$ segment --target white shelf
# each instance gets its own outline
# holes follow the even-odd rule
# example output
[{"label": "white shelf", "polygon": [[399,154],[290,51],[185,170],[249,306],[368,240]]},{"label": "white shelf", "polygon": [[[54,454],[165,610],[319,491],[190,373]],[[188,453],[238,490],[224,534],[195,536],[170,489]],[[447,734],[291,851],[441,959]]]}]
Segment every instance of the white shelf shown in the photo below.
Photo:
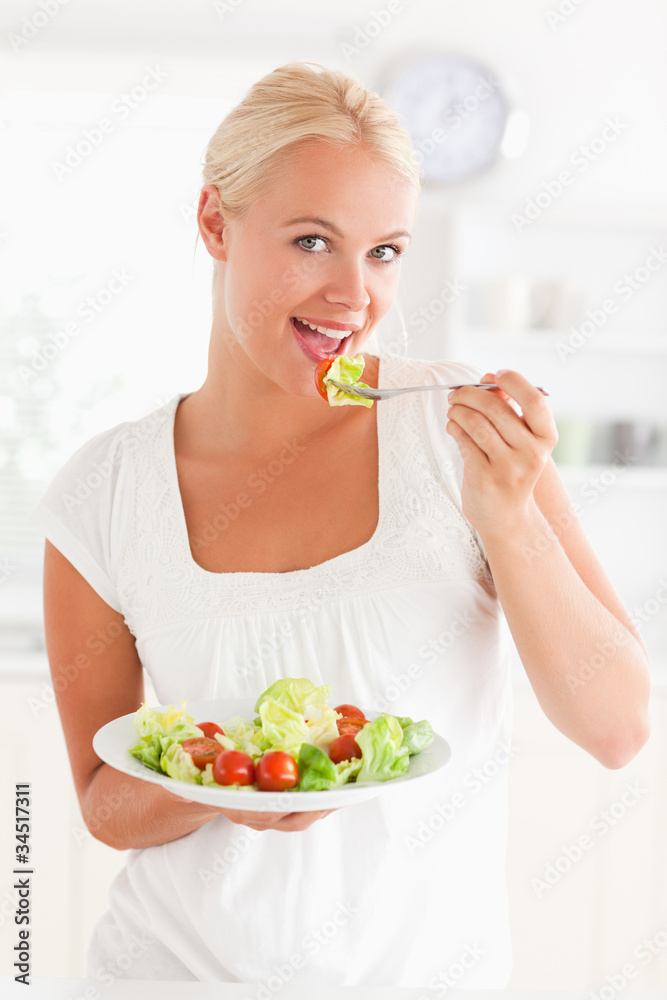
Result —
[{"label": "white shelf", "polygon": [[[645,264],[654,246],[664,246],[667,233],[667,210],[651,214],[628,205],[590,211],[556,204],[520,235],[513,231],[511,215],[519,210],[516,205],[473,202],[446,205],[446,194],[432,191],[427,195],[433,214],[447,211],[446,268],[464,283],[464,292],[450,304],[446,314],[447,353],[491,372],[495,367],[515,368],[550,392],[548,403],[557,424],[561,423],[563,464],[556,460],[564,481],[575,488],[589,480],[614,476],[614,484],[634,502],[636,493],[645,490],[658,518],[655,528],[660,531],[663,523],[657,512],[667,488],[667,465],[631,465],[619,472],[611,457],[616,439],[626,439],[609,425],[622,423],[652,426],[655,433],[642,451],[646,428],[638,428],[636,449],[648,461],[664,461],[666,421],[663,384],[667,369],[667,287],[659,267]],[[591,309],[601,309],[607,298],[614,300],[620,312],[612,311],[603,325],[587,336],[581,330]],[[636,294],[624,297],[615,289],[623,274],[635,273],[638,284]],[[607,456],[608,464],[564,465],[566,457]],[[534,326],[551,321],[559,326]]]}]

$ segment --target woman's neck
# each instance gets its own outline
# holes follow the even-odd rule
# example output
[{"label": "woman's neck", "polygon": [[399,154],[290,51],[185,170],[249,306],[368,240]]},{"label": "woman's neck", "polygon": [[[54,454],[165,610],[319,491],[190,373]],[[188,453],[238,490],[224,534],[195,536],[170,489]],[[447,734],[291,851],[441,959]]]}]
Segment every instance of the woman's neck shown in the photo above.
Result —
[{"label": "woman's neck", "polygon": [[[207,376],[201,387],[181,401],[177,411],[178,439],[181,448],[189,454],[218,459],[225,455],[270,455],[287,442],[296,448],[323,441],[331,431],[346,423],[352,430],[364,416],[369,420],[375,417],[374,409],[358,407],[329,407],[320,397],[293,395],[271,380],[257,367],[239,345],[223,343],[212,335]],[[362,381],[377,386],[378,357],[365,355],[366,364]]]}]

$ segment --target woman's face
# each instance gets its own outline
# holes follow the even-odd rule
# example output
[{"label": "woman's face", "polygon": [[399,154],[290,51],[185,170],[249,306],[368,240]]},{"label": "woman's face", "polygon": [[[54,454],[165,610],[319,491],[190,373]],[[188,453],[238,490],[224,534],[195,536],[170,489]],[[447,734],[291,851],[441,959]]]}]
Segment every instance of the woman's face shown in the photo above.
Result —
[{"label": "woman's face", "polygon": [[[237,358],[253,372],[299,396],[316,396],[312,369],[323,359],[336,354],[356,355],[394,300],[400,273],[400,257],[410,243],[410,230],[417,210],[417,192],[410,180],[382,161],[372,158],[362,146],[340,150],[323,142],[308,141],[289,151],[281,161],[269,189],[242,220],[230,219],[223,232],[224,255],[219,274],[225,341]],[[300,318],[328,329],[332,335],[320,333],[299,322]]]}]

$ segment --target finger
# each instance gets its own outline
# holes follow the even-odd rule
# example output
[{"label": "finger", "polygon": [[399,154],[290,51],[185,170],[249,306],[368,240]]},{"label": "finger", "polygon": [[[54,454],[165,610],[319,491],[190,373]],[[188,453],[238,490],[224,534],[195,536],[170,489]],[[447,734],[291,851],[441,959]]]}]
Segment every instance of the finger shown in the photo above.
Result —
[{"label": "finger", "polygon": [[226,810],[225,813],[232,822],[249,827],[260,832],[272,829],[287,831],[305,829],[318,819],[324,818],[336,810],[314,811],[300,813],[294,812],[290,813],[254,812],[235,810]]},{"label": "finger", "polygon": [[482,464],[487,467],[491,459],[487,453],[463,428],[460,424],[451,419],[446,425],[446,430],[455,440],[464,463],[472,463],[476,465]]},{"label": "finger", "polygon": [[279,820],[272,828],[281,831],[298,831],[307,829],[315,822],[326,817],[336,810],[327,810],[323,811],[313,811],[301,813],[293,813]]},{"label": "finger", "polygon": [[489,458],[495,461],[505,456],[508,447],[517,448],[521,443],[521,435],[526,436],[529,432],[507,402],[501,399],[494,393],[479,389],[456,390],[448,415],[450,421],[459,426],[484,452]]},{"label": "finger", "polygon": [[[488,391],[473,387],[467,386],[450,393],[450,418],[458,421],[481,445],[480,434],[484,425],[473,413],[478,412],[493,425],[504,442],[515,450],[525,446],[529,442],[532,431],[527,422],[516,410],[516,402],[503,392],[494,390]],[[466,414],[453,408],[457,406],[465,407],[474,412]],[[475,428],[478,424],[480,429],[475,434]]]},{"label": "finger", "polygon": [[555,446],[557,436],[553,417],[542,393],[524,377],[515,371],[501,369],[496,374],[496,382],[507,394],[518,403],[521,409],[523,420],[534,435],[545,440]]},{"label": "finger", "polygon": [[[496,383],[496,377],[494,373],[486,373],[480,380],[481,383],[489,384],[490,383]],[[505,392],[498,388],[490,391],[504,399],[508,399],[509,398]]]},{"label": "finger", "polygon": [[222,810],[229,820],[238,824],[250,826],[254,829],[266,829],[292,814],[288,813],[263,812],[240,810]]}]

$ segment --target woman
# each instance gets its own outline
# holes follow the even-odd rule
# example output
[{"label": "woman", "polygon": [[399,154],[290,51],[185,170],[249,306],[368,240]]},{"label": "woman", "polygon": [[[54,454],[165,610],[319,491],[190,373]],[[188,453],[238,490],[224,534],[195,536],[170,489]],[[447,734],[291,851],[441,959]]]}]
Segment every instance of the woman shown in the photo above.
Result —
[{"label": "woman", "polygon": [[[86,821],[111,813],[98,837],[116,849],[132,849],[90,946],[90,975],[228,981],[443,986],[452,968],[464,969],[463,987],[500,988],[511,968],[504,875],[507,760],[512,756],[510,682],[501,626],[503,611],[536,695],[554,725],[609,768],[624,766],[647,740],[648,668],[643,644],[583,535],[549,456],[557,438],[546,400],[519,372],[487,373],[503,391],[464,387],[452,393],[413,393],[372,407],[328,407],[316,391],[312,371],[324,356],[359,354],[393,301],[417,206],[418,168],[407,134],[380,99],[344,75],[291,63],[266,76],[224,120],[208,146],[198,213],[199,231],[214,264],[214,304],[207,378],[197,391],[179,395],[143,420],[121,424],[84,444],[59,473],[36,513],[46,533],[45,614],[48,653],[81,810]],[[301,676],[334,686],[334,699],[429,720],[453,747],[453,760],[435,777],[385,790],[376,800],[328,813],[267,815],[208,808],[116,772],[97,758],[90,743],[98,727],[137,708],[143,697],[142,667],[148,671],[161,702],[256,696],[278,677]],[[457,363],[365,354],[364,380],[373,386],[480,381],[478,371]],[[116,636],[68,686],[55,683],[63,667],[101,631]],[[95,467],[101,482],[84,504],[66,508],[62,498]],[[603,651],[604,667],[580,672]]]}]

